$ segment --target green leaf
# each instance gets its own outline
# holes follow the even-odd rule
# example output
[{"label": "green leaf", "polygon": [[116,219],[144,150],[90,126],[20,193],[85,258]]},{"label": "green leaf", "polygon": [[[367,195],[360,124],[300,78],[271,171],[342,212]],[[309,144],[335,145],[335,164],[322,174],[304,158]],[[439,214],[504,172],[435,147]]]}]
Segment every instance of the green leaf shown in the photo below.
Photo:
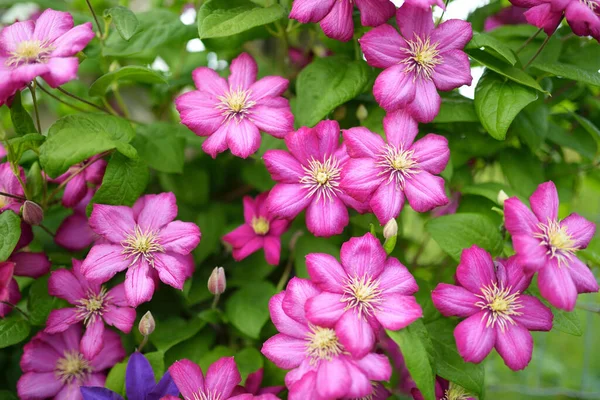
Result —
[{"label": "green leaf", "polygon": [[146,357],[150,364],[154,373],[156,381],[160,380],[164,373],[165,373],[164,352],[160,351],[145,353],[144,356]]},{"label": "green leaf", "polygon": [[185,127],[164,122],[140,126],[137,130],[137,135],[133,144],[141,158],[152,168],[158,171],[168,173],[179,173],[183,172],[184,164],[184,152],[186,144],[186,140],[184,136],[179,134],[180,130],[187,131]]},{"label": "green leaf", "polygon": [[486,71],[477,85],[475,92],[475,110],[481,122],[484,127],[492,137],[498,140],[504,140],[509,127],[512,122],[519,112],[529,104],[537,99],[537,93],[502,77],[490,71]]},{"label": "green leaf", "polygon": [[286,16],[286,12],[282,6],[278,4],[274,4],[268,7],[264,8],[248,0],[209,0],[202,5],[198,11],[197,20],[199,39],[223,37],[232,35],[247,31],[255,27],[265,25],[276,21]]},{"label": "green leaf", "polygon": [[473,38],[464,49],[470,50],[471,49],[478,49],[487,52],[495,57],[502,59],[514,66],[518,61],[512,49],[499,40],[487,34],[477,32],[473,32]]},{"label": "green leaf", "polygon": [[554,315],[553,324],[552,329],[560,331],[571,335],[578,336],[582,336],[583,332],[580,322],[579,317],[576,312],[569,312],[550,306]]},{"label": "green leaf", "polygon": [[172,365],[173,362],[186,358],[196,362],[198,362],[204,354],[208,353],[213,346],[216,335],[212,327],[206,327],[189,339],[179,343],[168,350],[165,355],[165,365]]},{"label": "green leaf", "polygon": [[104,19],[111,19],[115,26],[119,34],[123,39],[127,41],[135,34],[139,24],[139,22],[137,18],[133,12],[127,8],[122,6],[117,6],[104,10]]},{"label": "green leaf", "polygon": [[257,282],[250,286],[244,287],[234,293],[228,300],[226,304],[226,314],[232,324],[243,333],[254,339],[258,339],[262,328],[269,318],[268,304],[270,299],[275,293],[275,288],[270,282]]},{"label": "green leaf", "polygon": [[17,395],[7,390],[0,390],[0,399],[7,400],[18,400]]},{"label": "green leaf", "polygon": [[465,98],[442,98],[442,102],[440,111],[432,123],[470,122],[479,122],[479,119],[475,111],[474,104],[472,100]]},{"label": "green leaf", "polygon": [[30,133],[19,137],[13,138],[8,141],[9,152],[8,153],[8,160],[15,165],[18,165],[24,152],[28,150],[32,150],[37,153],[39,153],[39,147],[43,144],[47,137],[37,133]]},{"label": "green leaf", "polygon": [[4,348],[21,342],[27,338],[30,332],[31,328],[30,324],[20,315],[14,314],[0,320],[0,348]]},{"label": "green leaf", "polygon": [[553,75],[559,77],[569,79],[596,86],[600,86],[600,72],[591,72],[573,65],[558,62],[554,63],[540,62],[533,62],[532,67],[539,70]]},{"label": "green leaf", "polygon": [[597,140],[600,140],[600,129],[594,125],[591,121],[577,114],[573,113],[571,113],[571,114],[581,126],[587,132],[593,137]]},{"label": "green leaf", "polygon": [[337,107],[352,99],[363,92],[369,87],[371,70],[364,61],[355,61],[339,56],[333,56],[325,58],[318,58],[300,72],[297,81],[297,98],[295,110],[296,125],[313,127]]},{"label": "green leaf", "polygon": [[393,236],[391,237],[385,241],[383,246],[385,251],[386,251],[386,254],[389,255],[393,252],[396,245],[397,240],[397,236]]},{"label": "green leaf", "polygon": [[242,378],[242,382],[244,382],[249,374],[255,372],[263,367],[264,362],[262,356],[260,352],[254,348],[249,347],[242,350],[235,355],[235,361],[240,373]]},{"label": "green leaf", "polygon": [[21,234],[21,220],[12,210],[6,210],[0,214],[0,262],[6,261],[9,258],[17,244]]},{"label": "green leaf", "polygon": [[105,383],[105,387],[123,396],[125,395],[125,377],[127,366],[127,362],[123,360],[123,362],[115,364],[108,374]]},{"label": "green leaf", "polygon": [[199,213],[196,222],[202,233],[202,239],[199,245],[194,251],[194,257],[197,263],[204,261],[210,255],[220,250],[221,246],[221,238],[226,232],[225,228],[226,218],[226,212],[222,205],[216,204],[212,204],[208,210]]},{"label": "green leaf", "polygon": [[503,248],[503,240],[498,227],[486,216],[480,214],[464,213],[457,213],[459,214],[448,215],[436,218],[429,221],[426,225],[426,229],[441,248],[455,260],[460,262],[460,256],[463,250],[476,245],[496,256],[500,254]]},{"label": "green leaf", "polygon": [[23,135],[37,131],[32,118],[30,114],[25,110],[22,104],[21,96],[21,92],[18,90],[13,99],[12,104],[10,108],[10,114],[12,123],[14,128],[17,135]]},{"label": "green leaf", "polygon": [[461,193],[467,195],[467,194],[476,195],[484,197],[498,204],[498,193],[502,190],[510,197],[515,195],[516,193],[506,185],[494,182],[485,182],[483,183],[475,184],[467,186],[461,189]]},{"label": "green leaf", "polygon": [[27,172],[26,179],[26,183],[27,191],[30,195],[34,201],[40,201],[40,197],[43,191],[44,180],[39,162],[35,161],[31,166]]},{"label": "green leaf", "polygon": [[548,133],[549,108],[545,105],[543,101],[538,101],[531,104],[518,114],[513,123],[513,129],[529,147],[534,152],[538,150],[543,144]]},{"label": "green leaf", "polygon": [[562,146],[568,147],[575,150],[584,156],[593,159],[597,152],[597,142],[584,128],[571,130],[573,131],[568,131],[552,121],[549,124],[547,134],[547,139]]},{"label": "green leaf", "polygon": [[329,254],[339,259],[340,250],[340,246],[331,239],[319,238],[306,234],[299,237],[296,243],[294,259],[294,267],[297,276],[303,278],[309,278],[306,266],[306,256],[310,253],[324,253]]},{"label": "green leaf", "polygon": [[116,82],[136,82],[152,84],[166,84],[167,80],[158,72],[145,67],[132,65],[130,66],[126,66],[106,74],[97,79],[91,86],[89,90],[89,96],[103,97],[111,85],[112,85]]},{"label": "green leaf", "polygon": [[30,288],[27,308],[30,316],[30,323],[34,325],[45,325],[46,321],[51,310],[55,307],[57,299],[49,295],[48,290],[48,284],[49,274],[38,279],[37,278]]},{"label": "green leaf", "polygon": [[520,195],[527,198],[532,194],[540,183],[544,182],[544,172],[543,167],[539,160],[533,155],[526,151],[514,149],[508,149],[499,154],[499,162],[503,172],[511,187]]},{"label": "green leaf", "polygon": [[198,318],[193,318],[188,321],[176,317],[157,322],[155,331],[149,336],[150,340],[159,351],[165,352],[172,347],[186,340],[191,338],[199,332],[204,327],[205,322]]}]

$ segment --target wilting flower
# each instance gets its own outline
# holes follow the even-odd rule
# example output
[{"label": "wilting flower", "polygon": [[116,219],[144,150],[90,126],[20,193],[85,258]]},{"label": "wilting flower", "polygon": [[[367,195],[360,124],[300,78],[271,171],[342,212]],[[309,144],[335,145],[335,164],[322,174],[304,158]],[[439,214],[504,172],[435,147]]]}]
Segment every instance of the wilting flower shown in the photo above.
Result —
[{"label": "wilting flower", "polygon": [[[66,182],[64,193],[62,199],[63,206],[69,208],[74,208],[83,200],[90,191],[94,191],[94,187],[101,185],[107,164],[107,162],[96,155],[88,160],[77,164],[69,168],[69,170],[55,179],[50,179],[51,182],[60,184]],[[85,166],[88,162],[91,165],[80,172],[81,168]]]},{"label": "wilting flower", "polygon": [[[266,341],[260,351],[280,368],[289,370],[284,381],[289,390],[289,400],[317,399],[332,400],[340,398],[362,398],[373,394],[372,381],[388,381],[391,375],[391,366],[386,356],[380,354],[370,353],[359,359],[352,357],[341,343],[339,337],[334,329],[310,323],[305,312],[306,301],[321,294],[319,288],[309,280],[294,278],[289,282],[286,290],[272,297],[269,303],[271,318],[279,333]],[[353,335],[360,335],[360,331],[354,331]]]},{"label": "wilting flower", "polygon": [[96,386],[103,387],[106,379],[106,371],[125,357],[125,352],[118,334],[109,330],[105,331],[103,340],[104,344],[102,350],[96,357],[90,358],[86,357],[80,348],[81,332],[81,326],[74,325],[65,331],[54,335],[40,332],[28,343],[24,347],[20,364],[23,374],[17,384],[18,397],[23,400],[48,399],[81,400],[80,386]]},{"label": "wilting flower", "polygon": [[[158,383],[156,383],[152,367],[144,355],[136,351],[129,358],[125,375],[125,389],[128,400],[161,400],[168,396],[177,396],[179,392],[169,373],[165,373]],[[123,400],[122,396],[108,389],[102,387],[86,386],[81,388],[81,393],[84,400]]]},{"label": "wilting flower", "polygon": [[325,35],[333,39],[343,41],[347,41],[351,39],[354,33],[354,26],[352,17],[353,11],[354,2],[360,11],[362,26],[378,26],[384,23],[393,16],[396,8],[390,0],[356,0],[355,2],[351,0],[324,0],[320,1],[308,0],[294,0],[289,18],[297,20],[303,23],[319,23]]},{"label": "wilting flower", "polygon": [[549,331],[552,327],[553,315],[549,308],[544,305],[536,297],[523,294],[530,284],[533,274],[525,272],[514,256],[506,260],[497,260],[495,264],[490,254],[476,245],[463,251],[456,275],[459,286],[441,283],[433,290],[432,297],[435,306],[444,316],[458,316],[466,319],[458,324],[454,331],[458,352],[466,362],[480,363],[488,355],[494,346],[507,366],[514,370],[520,370],[526,367],[531,360],[533,348],[533,339],[529,331]]},{"label": "wilting flower", "polygon": [[587,247],[595,232],[595,224],[574,213],[562,220],[557,219],[559,202],[557,190],[553,182],[549,181],[540,185],[530,198],[532,213],[517,197],[509,198],[504,204],[506,229],[511,233],[514,248],[520,264],[532,271],[538,271],[538,283],[541,294],[555,307],[570,311],[574,309],[578,293],[598,292],[599,288],[597,281],[588,267],[575,256],[576,252]]},{"label": "wilting flower", "polygon": [[448,162],[450,153],[447,139],[439,135],[429,134],[414,143],[418,130],[417,122],[404,111],[397,111],[386,116],[383,123],[387,139],[387,144],[379,135],[361,127],[352,128],[343,132],[344,140],[351,158],[342,171],[340,187],[358,201],[368,201],[371,208],[382,225],[398,216],[404,204],[405,196],[413,209],[418,212],[425,212],[449,203],[444,188],[444,180],[435,174],[442,173]]},{"label": "wilting flower", "polygon": [[69,13],[47,9],[34,21],[17,22],[4,28],[0,33],[0,75],[2,83],[0,87],[0,105],[4,104],[8,99],[36,78],[41,77],[53,88],[60,86],[76,78],[79,64],[76,54],[84,48],[94,36],[90,22],[74,27],[73,18]]},{"label": "wilting flower", "polygon": [[[450,382],[438,376],[437,375],[435,385],[435,394],[436,400],[477,400],[477,398],[472,396],[470,393],[460,386],[452,382]],[[415,388],[414,387],[411,391],[414,400],[426,400],[419,389]]]},{"label": "wilting flower", "polygon": [[340,257],[341,264],[331,255],[320,253],[307,254],[306,261],[307,269],[313,283],[324,292],[306,301],[306,316],[311,323],[334,329],[341,345],[355,357],[361,358],[371,352],[376,341],[378,331],[383,327],[394,331],[404,328],[422,316],[422,310],[413,295],[419,290],[415,280],[406,267],[395,258],[388,258],[379,240],[369,233],[352,239],[342,245]]},{"label": "wilting flower", "polygon": [[526,8],[517,7],[513,6],[509,6],[504,8],[497,13],[488,17],[485,21],[484,26],[484,31],[489,31],[501,26],[523,24],[528,23],[524,14]]},{"label": "wilting flower", "polygon": [[280,218],[293,219],[306,208],[306,223],[309,231],[318,236],[329,236],[340,234],[349,222],[348,206],[362,212],[368,211],[368,207],[349,196],[340,186],[341,173],[349,159],[345,145],[339,145],[340,129],[337,121],[322,121],[313,128],[304,127],[287,135],[284,140],[290,152],[282,150],[268,150],[263,157],[266,166],[272,177],[277,183],[270,192],[267,202],[269,211]]},{"label": "wilting flower", "polygon": [[[0,192],[2,192],[23,198],[23,200],[0,195],[0,213],[6,210],[11,210],[18,214],[25,198],[23,188],[17,178],[12,171],[10,163],[7,162],[0,164]],[[22,168],[19,166],[19,172],[22,182],[25,183],[25,174]]]},{"label": "wilting flower", "polygon": [[288,100],[282,97],[289,84],[288,80],[278,76],[268,76],[256,81],[258,65],[248,53],[243,53],[231,62],[231,74],[227,80],[221,77],[213,70],[207,67],[201,67],[194,70],[192,74],[197,89],[179,96],[175,102],[183,123],[197,135],[208,137],[202,145],[203,150],[213,157],[229,148],[234,155],[245,158],[257,151],[260,146],[261,138],[259,131],[263,131],[277,138],[282,138],[293,129],[293,119]]},{"label": "wilting flower", "polygon": [[436,28],[432,19],[432,11],[405,4],[397,11],[396,16],[401,35],[390,25],[383,25],[368,32],[359,41],[369,66],[385,69],[376,79],[373,90],[376,99],[382,108],[389,112],[404,108],[420,122],[431,122],[439,112],[441,100],[437,90],[449,91],[464,85],[470,85],[472,81],[468,56],[462,50],[472,37],[472,28],[468,22],[454,19],[446,21]]},{"label": "wilting flower", "polygon": [[254,199],[246,195],[243,200],[244,216],[245,223],[234,230],[223,236],[223,241],[230,244],[233,248],[232,254],[234,259],[239,261],[247,257],[251,254],[263,248],[265,253],[265,258],[268,263],[272,265],[279,265],[281,246],[281,235],[287,231],[291,222],[286,219],[279,219],[267,209],[266,199],[270,193],[266,192],[259,195]]},{"label": "wilting flower", "polygon": [[107,281],[120,271],[127,270],[125,281],[125,295],[130,306],[135,307],[151,299],[155,288],[155,272],[162,282],[181,290],[186,279],[191,276],[194,268],[193,262],[188,255],[199,243],[201,234],[199,229],[194,223],[174,221],[178,211],[175,196],[171,192],[161,194],[143,196],[131,207],[95,204],[90,220],[90,226],[95,233],[105,240],[105,244],[95,244],[81,266],[81,271],[84,277],[95,283],[102,283]]},{"label": "wilting flower", "polygon": [[102,348],[105,328],[104,323],[114,326],[125,333],[129,333],[133,325],[136,315],[135,309],[128,306],[124,291],[124,285],[120,284],[109,290],[105,287],[98,284],[88,282],[81,273],[81,261],[72,259],[73,270],[61,269],[52,272],[48,284],[48,291],[50,295],[64,299],[76,307],[70,307],[52,310],[48,318],[45,329],[46,333],[56,333],[64,331],[74,324],[84,323],[86,330],[81,342],[81,351],[89,358],[95,357]]},{"label": "wilting flower", "polygon": [[265,387],[263,388],[261,387],[264,371],[262,367],[260,369],[248,375],[244,386],[238,386],[233,390],[233,395],[244,394],[248,393],[257,396],[268,394],[276,395],[282,391],[286,387],[282,386]]},{"label": "wilting flower", "polygon": [[84,198],[73,209],[73,214],[64,219],[57,230],[54,240],[60,246],[71,251],[80,251],[90,246],[95,240],[99,239],[89,225],[86,210],[88,205],[94,194],[95,190],[90,188]]}]

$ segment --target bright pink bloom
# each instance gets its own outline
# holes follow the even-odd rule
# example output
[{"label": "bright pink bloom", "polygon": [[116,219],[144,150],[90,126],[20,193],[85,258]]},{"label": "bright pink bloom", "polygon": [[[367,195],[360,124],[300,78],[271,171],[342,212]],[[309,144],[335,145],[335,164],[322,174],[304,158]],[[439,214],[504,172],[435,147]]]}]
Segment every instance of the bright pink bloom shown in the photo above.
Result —
[{"label": "bright pink bloom", "polygon": [[340,187],[358,201],[369,201],[370,207],[382,225],[397,217],[402,209],[406,198],[413,209],[418,212],[425,212],[448,203],[444,187],[444,179],[436,175],[444,170],[448,162],[450,154],[447,138],[434,134],[429,134],[414,143],[414,140],[418,133],[418,123],[403,110],[386,115],[383,122],[387,140],[387,144],[379,135],[361,127],[352,128],[343,132],[344,141],[351,158],[342,171]]},{"label": "bright pink bloom", "polygon": [[403,4],[407,4],[425,9],[429,9],[431,7],[436,5],[443,9],[445,9],[445,7],[444,0],[405,0]]},{"label": "bright pink bloom", "polygon": [[345,145],[339,143],[340,129],[337,121],[322,121],[313,128],[304,127],[287,135],[284,140],[290,152],[282,150],[268,150],[263,157],[266,166],[273,180],[278,182],[271,191],[267,200],[269,211],[280,218],[293,219],[306,208],[306,223],[309,231],[315,235],[327,237],[342,233],[349,222],[348,206],[365,213],[369,207],[355,200],[339,187],[341,173],[349,159]]},{"label": "bright pink bloom", "polygon": [[[51,264],[47,256],[43,253],[35,253],[19,251],[19,244],[15,251],[6,262],[0,263],[0,301],[5,301],[16,305],[21,299],[19,288],[14,276],[24,276],[34,278],[38,278],[49,272]],[[11,306],[4,304],[0,304],[0,318],[4,317],[12,310]]]},{"label": "bright pink bloom", "polygon": [[504,8],[497,13],[489,17],[485,20],[484,27],[484,31],[490,31],[498,27],[508,25],[515,25],[528,23],[524,14],[527,9],[519,7],[510,6]]},{"label": "bright pink bloom", "polygon": [[[468,392],[463,388],[438,376],[437,375],[435,385],[435,392],[436,400],[446,400],[450,399],[465,400],[477,400],[476,397],[470,396]],[[420,390],[415,387],[411,391],[414,400],[425,400]]]},{"label": "bright pink bloom", "polygon": [[109,280],[120,271],[127,270],[125,281],[125,295],[130,306],[135,307],[151,299],[155,288],[154,270],[161,281],[173,287],[181,290],[186,279],[192,275],[194,267],[192,259],[188,255],[199,243],[201,234],[199,229],[194,223],[174,221],[178,211],[175,197],[172,192],[153,195],[147,195],[140,198],[132,208],[121,206],[114,206],[95,204],[89,223],[93,231],[109,243],[103,244],[95,244],[81,266],[81,271],[85,278],[94,283],[102,283]]},{"label": "bright pink bloom", "polygon": [[537,297],[522,294],[530,284],[533,274],[525,272],[514,256],[506,260],[497,260],[495,264],[488,252],[476,246],[462,251],[460,263],[457,268],[456,276],[459,286],[441,283],[433,290],[432,297],[435,307],[445,316],[458,316],[466,319],[458,324],[454,331],[458,352],[466,362],[480,363],[490,352],[494,346],[507,366],[514,370],[520,370],[526,367],[531,360],[533,348],[533,339],[529,331],[548,331],[552,328],[553,314]]},{"label": "bright pink bloom", "polygon": [[4,158],[7,154],[6,150],[2,145],[1,143],[0,146],[0,159]]},{"label": "bright pink bloom", "polygon": [[73,325],[65,331],[57,334],[51,334],[40,332],[28,343],[24,347],[24,351],[20,363],[23,374],[17,384],[18,397],[23,400],[51,399],[60,400],[82,400],[79,386],[98,386],[103,387],[106,379],[106,371],[124,358],[126,354],[118,334],[110,330],[105,331],[103,341],[104,345],[101,352],[97,356],[90,358],[85,355],[81,348],[81,326]]},{"label": "bright pink bloom", "polygon": [[319,253],[308,254],[306,258],[307,271],[315,285],[324,292],[308,300],[306,304],[306,316],[311,323],[334,329],[343,347],[355,357],[360,358],[372,351],[379,331],[381,327],[395,331],[404,328],[422,316],[422,310],[413,295],[418,291],[417,283],[409,271],[396,258],[388,257],[380,242],[370,232],[363,236],[353,238],[342,245],[340,257],[341,264],[331,255]]},{"label": "bright pink bloom", "polygon": [[[89,191],[94,191],[93,187],[98,186],[102,183],[103,178],[107,164],[107,162],[97,156],[88,159],[69,168],[69,170],[55,179],[50,179],[51,182],[60,184],[68,180],[66,184],[62,200],[63,207],[74,208],[85,198]],[[91,162],[92,164],[82,172],[75,175],[84,165]]]},{"label": "bright pink bloom", "polygon": [[233,390],[233,395],[244,394],[248,393],[257,396],[268,394],[276,395],[286,388],[283,386],[261,387],[264,372],[263,368],[261,368],[255,372],[251,373],[247,376],[246,381],[244,386],[238,386]]},{"label": "bright pink bloom", "polygon": [[84,323],[86,330],[81,342],[81,349],[88,359],[96,356],[103,346],[104,324],[114,326],[125,333],[129,333],[133,325],[136,315],[135,309],[128,306],[125,296],[124,285],[120,284],[109,290],[98,284],[88,282],[80,272],[81,261],[73,259],[73,270],[61,269],[52,272],[48,284],[48,290],[50,295],[64,299],[76,307],[70,307],[53,310],[49,315],[46,325],[45,332],[50,334],[64,331],[74,324]]},{"label": "bright pink bloom", "polygon": [[360,11],[362,26],[378,26],[388,21],[394,14],[396,8],[390,0],[294,0],[289,18],[295,19],[303,23],[319,23],[325,35],[333,39],[343,41],[347,41],[351,39],[354,33],[354,27],[352,15],[354,2]]},{"label": "bright pink bloom", "polygon": [[[289,390],[289,400],[317,399],[330,400],[341,398],[360,398],[368,396],[373,393],[372,381],[389,381],[392,370],[388,359],[383,354],[369,353],[361,359],[353,358],[342,345],[339,337],[334,329],[317,325],[309,322],[305,310],[308,300],[321,294],[321,290],[310,280],[292,278],[288,284],[287,289],[271,298],[269,306],[272,321],[280,333],[267,340],[262,347],[262,353],[280,368],[289,370],[284,381]],[[361,332],[354,331],[355,336]]]},{"label": "bright pink bloom", "polygon": [[281,235],[287,231],[291,221],[283,219],[277,219],[267,208],[266,200],[269,193],[266,192],[259,195],[254,199],[248,196],[244,197],[243,202],[245,223],[229,233],[223,236],[223,241],[230,244],[233,248],[232,256],[237,262],[243,259],[264,247],[265,258],[268,263],[272,265],[279,265],[281,249]]},{"label": "bright pink bloom", "polygon": [[468,22],[454,19],[446,21],[436,28],[432,18],[432,11],[405,4],[397,12],[396,16],[401,35],[392,25],[383,25],[368,32],[359,41],[369,65],[384,69],[375,82],[373,90],[374,95],[380,106],[389,112],[404,108],[420,122],[431,122],[439,112],[441,100],[437,90],[449,91],[464,85],[471,85],[472,79],[468,55],[461,50],[472,39],[472,28]]},{"label": "bright pink bloom", "polygon": [[90,22],[74,27],[73,18],[69,13],[47,9],[34,21],[17,22],[4,28],[0,33],[0,97],[0,105],[29,83],[39,76],[45,80],[51,87],[56,88],[76,78],[79,64],[76,54],[84,48],[94,36]]},{"label": "bright pink bloom", "polygon": [[[12,171],[10,163],[7,162],[0,164],[0,192],[2,192],[25,198],[23,189],[17,178]],[[11,210],[18,214],[23,203],[21,200],[0,195],[0,213],[6,210]],[[25,183],[25,174],[22,168],[19,166],[19,170],[22,181]]]},{"label": "bright pink bloom", "polygon": [[597,281],[588,267],[575,256],[576,252],[587,247],[595,232],[595,224],[574,213],[559,222],[558,215],[559,198],[554,182],[550,181],[540,185],[530,198],[532,212],[516,197],[505,200],[505,226],[512,236],[513,245],[520,264],[529,270],[538,272],[538,283],[542,296],[554,306],[566,310],[573,310],[579,293],[597,292],[599,288]]},{"label": "bright pink bloom", "polygon": [[261,138],[259,131],[263,131],[277,138],[282,138],[293,129],[293,119],[288,100],[281,96],[287,89],[289,81],[279,76],[268,76],[256,81],[258,68],[254,59],[248,53],[243,53],[231,62],[231,74],[227,80],[219,76],[217,72],[207,67],[201,67],[194,70],[192,74],[197,89],[179,96],[175,101],[183,124],[199,136],[208,136],[202,146],[203,150],[214,158],[229,148],[234,155],[245,159],[260,148]]},{"label": "bright pink bloom", "polygon": [[95,234],[89,225],[86,210],[87,206],[95,193],[95,189],[89,188],[85,197],[73,209],[73,214],[64,219],[58,229],[54,238],[56,244],[68,250],[75,252],[80,251],[90,246],[96,241],[100,242],[101,239]]}]

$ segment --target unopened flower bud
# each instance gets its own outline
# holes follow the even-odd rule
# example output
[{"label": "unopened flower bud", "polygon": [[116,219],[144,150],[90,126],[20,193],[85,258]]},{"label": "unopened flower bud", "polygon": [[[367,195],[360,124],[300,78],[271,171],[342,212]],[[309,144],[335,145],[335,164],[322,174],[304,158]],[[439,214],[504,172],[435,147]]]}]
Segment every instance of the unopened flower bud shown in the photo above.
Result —
[{"label": "unopened flower bud", "polygon": [[40,225],[44,218],[44,212],[42,208],[36,203],[28,200],[26,200],[21,208],[21,214],[24,220],[27,224],[34,225]]},{"label": "unopened flower bud", "polygon": [[385,239],[389,239],[392,237],[397,236],[398,232],[398,225],[395,219],[390,219],[385,225],[383,229],[383,235]]},{"label": "unopened flower bud", "polygon": [[357,119],[360,121],[361,121],[365,120],[368,116],[368,111],[366,107],[362,104],[360,104],[357,109],[356,114]]},{"label": "unopened flower bud", "polygon": [[214,295],[219,295],[225,292],[226,286],[226,279],[223,267],[215,267],[210,276],[208,282],[208,290]]},{"label": "unopened flower bud", "polygon": [[498,194],[497,201],[500,205],[504,206],[504,202],[510,197],[502,190],[500,190]]},{"label": "unopened flower bud", "polygon": [[148,311],[148,312],[144,314],[139,323],[138,328],[141,334],[145,337],[150,336],[148,335],[152,334],[155,329],[155,321],[150,311]]}]

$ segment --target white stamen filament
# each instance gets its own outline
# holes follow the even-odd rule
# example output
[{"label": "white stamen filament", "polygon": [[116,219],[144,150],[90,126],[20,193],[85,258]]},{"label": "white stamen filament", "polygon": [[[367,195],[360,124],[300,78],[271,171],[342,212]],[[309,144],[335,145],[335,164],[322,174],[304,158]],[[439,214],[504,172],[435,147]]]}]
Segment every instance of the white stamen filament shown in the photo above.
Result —
[{"label": "white stamen filament", "polygon": [[345,309],[356,309],[358,313],[359,317],[366,317],[374,315],[377,312],[382,301],[381,296],[382,292],[379,288],[379,281],[365,275],[361,277],[354,277],[348,280],[344,288],[344,292],[341,301],[346,303]]},{"label": "white stamen filament", "polygon": [[534,237],[541,239],[540,245],[547,248],[546,254],[552,258],[556,258],[559,266],[568,266],[568,262],[576,251],[580,250],[575,244],[575,242],[566,230],[558,221],[548,219],[547,224],[539,223],[540,232],[534,234]]},{"label": "white stamen filament", "polygon": [[86,326],[94,322],[96,318],[100,318],[105,310],[106,303],[108,299],[107,292],[106,288],[102,287],[100,293],[96,294],[90,290],[87,294],[87,297],[78,301],[79,304],[76,306],[78,314],[82,315],[84,317],[83,321]]},{"label": "white stamen filament", "polygon": [[122,248],[123,246],[122,254],[124,254],[126,259],[132,258],[130,265],[131,266],[135,265],[142,256],[153,268],[154,266],[154,253],[164,253],[164,247],[158,243],[158,231],[153,231],[149,230],[143,231],[139,225],[136,225],[133,232],[127,236],[125,240],[121,242]]},{"label": "white stamen filament", "polygon": [[334,330],[329,328],[324,328],[316,326],[310,326],[311,331],[306,338],[307,343],[306,346],[307,350],[306,351],[307,356],[311,358],[311,363],[314,364],[321,360],[329,360],[345,352],[344,349],[339,340]]},{"label": "white stamen filament", "polygon": [[59,358],[55,366],[55,375],[65,384],[70,384],[75,380],[82,384],[84,381],[93,370],[88,360],[86,360],[82,354],[75,350],[65,351],[63,358]]},{"label": "white stamen filament", "polygon": [[238,123],[248,116],[252,108],[256,105],[255,101],[250,100],[251,95],[251,91],[239,88],[235,90],[230,89],[224,96],[217,96],[220,102],[216,107],[217,109],[222,110],[222,114],[225,118],[225,123],[234,120]]},{"label": "white stamen filament", "polygon": [[302,166],[306,174],[298,181],[303,184],[303,187],[309,190],[306,197],[312,197],[315,193],[317,196],[317,202],[322,199],[326,198],[330,201],[340,193],[339,184],[341,169],[338,159],[333,156],[328,156],[323,162],[313,159],[309,160],[308,166]]},{"label": "white stamen filament", "polygon": [[380,155],[379,159],[376,163],[376,165],[382,168],[378,175],[388,175],[388,184],[394,180],[395,180],[400,188],[404,189],[406,179],[420,172],[417,161],[414,158],[414,150],[405,150],[401,148],[397,148],[389,144],[385,146],[384,152]]},{"label": "white stamen filament", "polygon": [[400,62],[406,65],[405,72],[410,73],[414,71],[415,75],[414,79],[421,77],[431,79],[435,70],[436,66],[442,63],[442,59],[437,48],[438,43],[431,43],[429,36],[424,41],[421,37],[417,36],[414,40],[406,40],[409,47],[407,51],[408,55],[409,56]]},{"label": "white stamen filament", "polygon": [[520,303],[520,292],[511,293],[512,287],[505,288],[502,286],[499,287],[494,281],[491,285],[484,286],[481,290],[483,294],[474,296],[481,298],[483,300],[474,304],[488,313],[484,314],[483,319],[487,318],[486,327],[494,327],[497,323],[503,333],[508,324],[517,325],[512,317],[523,315],[519,310],[525,307]]},{"label": "white stamen filament", "polygon": [[27,40],[19,43],[14,51],[10,52],[10,56],[6,59],[6,66],[13,67],[26,63],[44,63],[48,61],[50,55],[55,48],[47,43],[49,42],[36,40]]}]

